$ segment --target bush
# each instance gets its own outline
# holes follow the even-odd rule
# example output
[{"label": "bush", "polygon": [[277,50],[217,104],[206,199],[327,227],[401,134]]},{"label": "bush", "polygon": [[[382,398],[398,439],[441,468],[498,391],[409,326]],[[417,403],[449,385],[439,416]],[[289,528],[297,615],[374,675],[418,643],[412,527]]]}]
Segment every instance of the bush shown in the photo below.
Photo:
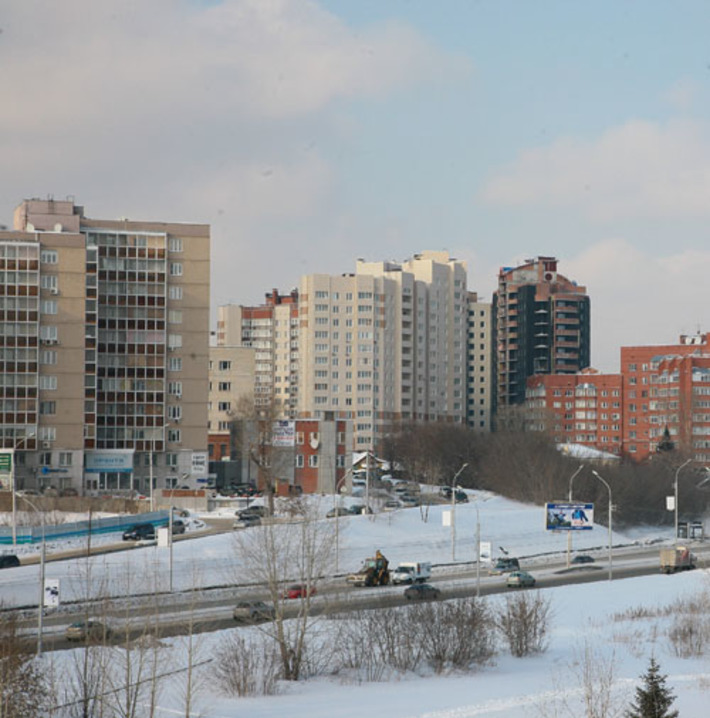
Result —
[{"label": "bush", "polygon": [[535,653],[543,652],[547,647],[547,638],[551,616],[550,600],[537,593],[522,592],[516,595],[507,597],[505,605],[500,608],[495,620],[496,626],[507,644],[512,655],[516,657],[522,657]]},{"label": "bush", "polygon": [[271,695],[276,692],[277,682],[280,677],[280,659],[274,642],[262,636],[251,636],[245,638],[235,632],[216,653],[215,672],[218,684],[225,693],[231,696]]}]

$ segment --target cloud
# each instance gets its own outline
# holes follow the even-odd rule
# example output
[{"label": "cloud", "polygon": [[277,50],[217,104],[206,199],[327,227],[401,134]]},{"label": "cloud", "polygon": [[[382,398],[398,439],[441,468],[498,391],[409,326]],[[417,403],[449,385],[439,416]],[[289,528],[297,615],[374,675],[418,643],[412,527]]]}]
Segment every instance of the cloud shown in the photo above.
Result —
[{"label": "cloud", "polygon": [[573,208],[592,221],[609,221],[624,218],[697,218],[710,216],[710,133],[707,126],[698,122],[672,121],[664,125],[635,119],[608,131],[594,141],[569,138],[562,138],[550,145],[525,151],[514,163],[489,180],[482,193],[482,199],[487,203],[511,207]]},{"label": "cloud", "polygon": [[633,246],[623,238],[615,238],[597,242],[577,256],[560,262],[560,272],[586,286],[592,305],[592,365],[606,371],[619,371],[619,350],[621,346],[676,344],[680,335],[710,330],[710,319],[707,301],[707,278],[710,273],[710,250],[689,250],[657,256]]}]

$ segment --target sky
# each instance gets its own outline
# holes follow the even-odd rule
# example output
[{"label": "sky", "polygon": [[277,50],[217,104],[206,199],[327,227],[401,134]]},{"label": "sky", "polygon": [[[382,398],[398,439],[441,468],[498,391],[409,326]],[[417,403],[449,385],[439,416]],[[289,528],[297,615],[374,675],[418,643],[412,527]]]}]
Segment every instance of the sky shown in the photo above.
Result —
[{"label": "sky", "polygon": [[710,266],[710,47],[707,42],[710,6],[702,0],[574,3],[557,0],[221,0],[63,0],[0,0],[0,224],[11,225],[13,208],[26,197],[74,197],[90,217],[198,222],[212,225],[212,307],[227,303],[258,304],[272,288],[290,292],[303,274],[352,272],[357,258],[401,261],[424,249],[443,249],[468,263],[468,287],[489,302],[499,269],[542,254],[559,257],[559,272],[586,287],[592,299],[592,365],[604,371],[618,371],[620,346],[675,343],[680,334],[709,330],[707,277]]}]

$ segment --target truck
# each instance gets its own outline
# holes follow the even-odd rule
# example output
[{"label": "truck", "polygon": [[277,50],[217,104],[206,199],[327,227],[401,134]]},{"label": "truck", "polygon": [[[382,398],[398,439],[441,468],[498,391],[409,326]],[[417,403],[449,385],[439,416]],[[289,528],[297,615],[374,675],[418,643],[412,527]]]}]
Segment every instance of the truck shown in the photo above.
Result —
[{"label": "truck", "polygon": [[374,557],[365,559],[362,566],[358,572],[348,575],[346,579],[347,583],[354,586],[384,586],[388,584],[390,580],[389,562],[378,549]]},{"label": "truck", "polygon": [[431,562],[403,562],[398,565],[396,569],[392,572],[391,577],[392,583],[396,585],[403,584],[425,583],[431,576]]},{"label": "truck", "polygon": [[687,547],[677,546],[678,547],[660,549],[660,569],[662,573],[670,574],[680,571],[691,570],[696,567],[696,557]]}]

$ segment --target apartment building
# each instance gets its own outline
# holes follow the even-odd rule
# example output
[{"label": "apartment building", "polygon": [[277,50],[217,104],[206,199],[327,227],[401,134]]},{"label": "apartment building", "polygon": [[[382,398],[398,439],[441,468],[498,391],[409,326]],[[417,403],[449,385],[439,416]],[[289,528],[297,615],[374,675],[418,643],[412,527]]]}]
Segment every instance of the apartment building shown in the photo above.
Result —
[{"label": "apartment building", "polygon": [[231,423],[235,416],[252,414],[248,409],[254,405],[255,365],[255,349],[243,346],[214,346],[209,348],[209,381],[208,426],[209,437],[208,452],[210,461],[228,460],[230,456],[230,439]]},{"label": "apartment building", "polygon": [[536,375],[528,379],[526,404],[530,430],[550,431],[558,443],[574,443],[602,450],[611,454],[620,455],[622,451],[622,428],[623,406],[622,376],[618,374],[604,374],[590,368],[573,375],[558,374],[548,375]]},{"label": "apartment building", "polygon": [[17,450],[17,485],[41,489],[49,485],[92,493],[148,491],[150,475],[158,488],[190,484],[206,478],[208,322],[209,306],[209,227],[205,225],[92,219],[72,200],[25,200],[15,211],[14,230],[0,232],[0,359],[2,416],[0,446]]},{"label": "apartment building", "polygon": [[463,423],[466,417],[466,346],[467,300],[465,263],[450,257],[447,252],[425,251],[401,263],[357,261],[355,273],[337,276],[314,274],[301,277],[299,293],[299,320],[300,324],[298,406],[300,416],[321,418],[329,411],[354,422],[354,449],[358,451],[377,445],[378,437],[398,423],[410,421],[448,421]]},{"label": "apartment building", "polygon": [[472,430],[486,432],[491,430],[494,383],[493,374],[492,313],[492,303],[479,301],[477,293],[468,292],[467,344],[466,421]]},{"label": "apartment building", "polygon": [[590,302],[584,287],[558,273],[558,260],[553,257],[536,257],[517,267],[504,267],[499,270],[498,288],[493,297],[493,312],[495,324],[494,340],[496,347],[496,380],[495,409],[524,402],[527,378],[536,374],[574,374],[590,365]]}]

